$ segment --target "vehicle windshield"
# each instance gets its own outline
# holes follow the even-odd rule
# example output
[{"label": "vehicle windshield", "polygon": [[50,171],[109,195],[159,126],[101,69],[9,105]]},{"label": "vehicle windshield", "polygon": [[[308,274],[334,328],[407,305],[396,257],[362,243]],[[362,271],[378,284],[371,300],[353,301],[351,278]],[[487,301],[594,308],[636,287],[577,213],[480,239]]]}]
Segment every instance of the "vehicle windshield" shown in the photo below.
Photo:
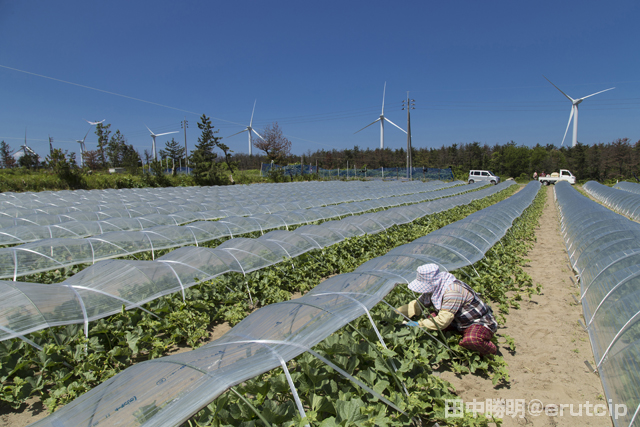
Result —
[{"label": "vehicle windshield", "polygon": [[488,171],[489,175],[494,176],[496,176],[492,171]]}]

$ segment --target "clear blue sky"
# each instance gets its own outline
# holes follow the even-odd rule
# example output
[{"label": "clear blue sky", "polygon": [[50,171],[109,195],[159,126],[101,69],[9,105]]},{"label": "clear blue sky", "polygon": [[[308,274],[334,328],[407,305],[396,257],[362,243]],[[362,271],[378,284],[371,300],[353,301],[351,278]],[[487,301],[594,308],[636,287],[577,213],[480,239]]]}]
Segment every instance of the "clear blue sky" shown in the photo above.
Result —
[{"label": "clear blue sky", "polygon": [[[119,130],[141,153],[152,146],[146,125],[156,132],[181,131],[172,137],[184,143],[180,122],[186,117],[189,123],[187,138],[190,150],[200,135],[196,125],[201,114],[209,115],[227,145],[237,152],[248,152],[246,133],[226,138],[248,126],[254,99],[257,103],[253,126],[259,131],[276,120],[298,154],[323,148],[379,147],[379,124],[353,134],[380,116],[383,85],[387,82],[385,116],[406,129],[406,113],[400,109],[408,90],[416,105],[411,117],[414,147],[429,147],[474,142],[560,145],[569,116],[571,103],[543,78],[543,74],[575,99],[613,86],[617,89],[589,98],[580,105],[579,140],[587,145],[621,138],[640,139],[640,34],[637,29],[640,7],[639,1],[428,1],[184,1],[97,1],[0,0],[0,138],[16,149],[23,143],[26,127],[28,144],[42,155],[48,154],[48,134],[54,138],[54,146],[78,153],[77,139],[81,139],[90,127],[83,119],[102,120]],[[390,125],[385,125],[385,146],[393,149],[406,146],[406,135]],[[87,138],[87,149],[95,149],[97,138],[93,132]],[[160,148],[168,137],[158,137]],[[57,79],[48,79],[12,69]]]}]

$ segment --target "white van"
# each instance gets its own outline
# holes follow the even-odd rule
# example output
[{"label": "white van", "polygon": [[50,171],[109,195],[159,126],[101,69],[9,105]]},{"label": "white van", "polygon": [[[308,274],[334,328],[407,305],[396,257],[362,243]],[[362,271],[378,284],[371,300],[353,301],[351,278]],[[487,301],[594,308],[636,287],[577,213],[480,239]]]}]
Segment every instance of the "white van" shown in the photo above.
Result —
[{"label": "white van", "polygon": [[470,170],[468,178],[468,183],[471,184],[475,182],[481,182],[485,181],[494,185],[500,182],[500,178],[494,174],[490,171],[486,170]]}]

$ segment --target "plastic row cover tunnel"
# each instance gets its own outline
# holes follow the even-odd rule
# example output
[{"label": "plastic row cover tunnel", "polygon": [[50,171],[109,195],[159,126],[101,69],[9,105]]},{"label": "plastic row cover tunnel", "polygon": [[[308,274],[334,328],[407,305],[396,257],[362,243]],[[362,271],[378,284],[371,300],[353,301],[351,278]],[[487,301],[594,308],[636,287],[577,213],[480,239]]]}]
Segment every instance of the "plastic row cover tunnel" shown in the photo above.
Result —
[{"label": "plastic row cover tunnel", "polygon": [[[78,238],[119,231],[138,231],[158,226],[179,225],[197,221],[207,221],[234,216],[246,216],[288,211],[303,210],[320,207],[316,196],[311,194],[311,200],[299,200],[286,203],[274,203],[259,205],[251,205],[243,207],[233,205],[223,206],[216,210],[186,211],[170,214],[149,214],[129,218],[124,210],[115,211],[119,216],[108,216],[103,213],[96,213],[96,215],[104,215],[104,218],[95,220],[85,220],[81,217],[66,216],[48,217],[5,219],[5,223],[13,222],[22,224],[0,228],[0,245],[5,245],[25,243],[51,238]],[[423,193],[427,193],[452,187],[452,183],[430,183],[414,189],[418,192],[396,196],[381,197],[363,200],[340,202],[346,204],[351,204],[368,202],[373,203],[383,200],[394,199],[410,199]],[[78,215],[88,215],[81,211]],[[62,223],[58,221],[62,219],[68,219]],[[0,217],[0,226],[3,221]],[[362,195],[355,196],[360,199]]]},{"label": "plastic row cover tunnel", "polygon": [[607,398],[612,400],[614,404],[625,404],[628,410],[626,415],[612,418],[615,426],[640,425],[638,414],[640,399],[640,280],[640,225],[619,215],[581,195],[567,183],[558,183],[555,188],[558,207],[561,215],[562,231],[572,266],[579,275],[583,312],[595,359]]},{"label": "plastic row cover tunnel", "polygon": [[116,231],[87,238],[65,238],[45,239],[8,248],[0,248],[0,278],[11,278],[15,280],[20,276],[87,263],[93,264],[101,260],[126,256],[149,251],[154,256],[154,251],[190,245],[198,245],[213,240],[253,232],[264,232],[269,230],[303,224],[357,214],[371,210],[441,198],[476,189],[482,184],[467,186],[460,186],[431,192],[305,209],[244,217],[237,216],[225,218],[218,221],[197,221],[184,226],[162,226],[149,228],[141,231]]},{"label": "plastic row cover tunnel", "polygon": [[614,188],[638,194],[640,194],[640,184],[630,182],[622,181],[613,186],[613,188]]},{"label": "plastic row cover tunnel", "polygon": [[[0,228],[17,225],[42,225],[81,220],[100,220],[113,217],[125,217],[130,218],[154,214],[162,215],[221,210],[232,208],[247,208],[262,209],[266,212],[284,209],[280,206],[293,203],[299,208],[318,206],[428,191],[437,186],[449,186],[455,183],[430,182],[390,183],[338,182],[321,185],[314,183],[266,185],[238,186],[230,190],[223,187],[183,187],[179,190],[156,189],[149,191],[145,200],[129,201],[124,193],[118,194],[122,199],[117,197],[104,199],[96,204],[81,198],[74,198],[72,192],[47,193],[53,198],[62,194],[68,195],[52,201],[39,199],[28,201],[27,205],[36,204],[35,208],[21,206],[19,199],[34,193],[14,195],[16,200],[6,203],[0,202]],[[48,194],[35,193],[42,198]]]},{"label": "plastic row cover tunnel", "polygon": [[[33,426],[81,426],[98,425],[103,422],[125,426],[172,426],[179,425],[230,387],[279,366],[286,366],[286,361],[306,351],[352,320],[364,314],[382,299],[398,283],[407,282],[415,277],[415,268],[407,266],[399,278],[396,270],[366,270],[365,265],[376,262],[375,258],[354,272],[340,275],[326,280],[301,298],[264,307],[250,315],[219,339],[192,351],[141,363],[127,369],[41,421],[36,422]],[[516,212],[532,201],[540,185],[533,181],[521,192],[498,204],[497,211]],[[449,265],[446,259],[438,260],[443,269],[455,268],[457,264]],[[443,229],[461,230],[456,223]],[[499,231],[499,235],[506,234],[506,228]]]},{"label": "plastic row cover tunnel", "polygon": [[[614,211],[631,218],[637,221],[640,220],[640,194],[620,189],[613,188],[606,186],[594,181],[588,181],[583,187],[587,193],[598,200],[606,206]],[[638,186],[632,183],[626,183],[633,185]]]},{"label": "plastic row cover tunnel", "polygon": [[53,326],[77,323],[84,324],[87,335],[89,321],[96,320],[119,312],[123,306],[130,309],[170,293],[181,292],[199,282],[230,272],[246,273],[267,267],[311,250],[326,247],[353,236],[380,232],[392,226],[410,222],[419,217],[453,208],[490,195],[514,184],[510,182],[466,194],[410,206],[399,207],[379,212],[350,217],[337,221],[330,221],[317,225],[302,226],[291,232],[282,230],[270,232],[257,239],[239,238],[229,240],[214,249],[190,246],[177,249],[153,261],[110,260],[96,263],[59,284],[43,284],[0,281],[0,340],[21,337],[25,334]]},{"label": "plastic row cover tunnel", "polygon": [[[102,190],[46,191],[34,193],[0,193],[0,209],[15,212],[12,216],[19,217],[21,212],[28,213],[56,213],[81,211],[92,212],[115,208],[162,207],[173,205],[184,206],[188,210],[193,210],[191,204],[203,203],[209,206],[240,206],[293,201],[303,199],[305,195],[316,194],[327,204],[339,203],[353,199],[348,193],[354,191],[366,198],[372,198],[411,193],[417,188],[439,183],[441,181],[431,181],[426,183],[419,181],[408,182],[352,181],[345,182],[341,181],[325,182],[312,181],[304,182],[273,184],[261,184],[226,186],[146,188],[138,189]],[[56,211],[61,208],[65,210]]]}]

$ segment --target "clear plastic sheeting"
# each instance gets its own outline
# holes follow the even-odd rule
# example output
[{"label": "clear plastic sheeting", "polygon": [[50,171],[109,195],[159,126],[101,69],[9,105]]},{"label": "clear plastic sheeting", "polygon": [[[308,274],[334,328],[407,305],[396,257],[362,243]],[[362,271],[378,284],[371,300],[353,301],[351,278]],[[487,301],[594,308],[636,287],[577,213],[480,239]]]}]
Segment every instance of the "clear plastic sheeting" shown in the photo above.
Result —
[{"label": "clear plastic sheeting", "polygon": [[477,212],[455,223],[435,231],[410,243],[393,249],[387,255],[380,257],[361,266],[355,271],[380,270],[385,265],[390,266],[394,273],[402,275],[406,280],[415,275],[415,268],[421,264],[430,263],[436,263],[450,270],[473,264],[483,258],[485,253],[503,237],[504,233],[531,203],[539,190],[540,185],[537,181],[533,181],[515,195],[504,201]]},{"label": "clear plastic sheeting", "polygon": [[[161,209],[142,206],[128,207],[93,212],[94,217],[101,219],[87,220],[87,211],[72,211],[69,215],[53,214],[46,214],[45,211],[56,211],[72,208],[54,207],[43,210],[37,209],[20,216],[20,208],[11,207],[4,209],[0,208],[0,245],[9,245],[26,243],[48,238],[73,238],[88,237],[112,231],[140,230],[161,225],[180,225],[195,221],[215,220],[231,216],[252,216],[290,211],[302,212],[334,203],[348,203],[349,207],[324,207],[320,213],[323,219],[363,212],[367,210],[420,202],[472,190],[479,187],[459,186],[463,182],[445,183],[434,182],[430,183],[408,183],[403,187],[398,187],[397,183],[386,190],[397,189],[401,195],[394,195],[384,190],[384,196],[376,195],[368,187],[360,188],[357,184],[352,190],[364,190],[364,193],[352,193],[348,197],[327,199],[318,197],[325,194],[326,190],[310,189],[304,196],[293,191],[294,195],[305,199],[287,203],[256,203],[256,200],[262,200],[263,194],[248,199],[244,197],[231,201],[221,200],[217,203],[203,202],[199,204],[188,202],[183,199],[173,201],[184,204]],[[291,198],[293,194],[284,193],[277,198]],[[96,210],[102,206],[88,206]],[[82,226],[75,226],[75,222],[80,222]]]},{"label": "clear plastic sheeting", "polygon": [[[589,181],[582,187],[586,192],[614,211],[637,221],[640,220],[640,193],[609,187],[594,181]],[[636,184],[630,183],[625,183],[633,186],[640,187]],[[626,185],[622,187],[633,189],[633,187]]]},{"label": "clear plastic sheeting", "polygon": [[[105,424],[127,426],[178,426],[229,388],[279,366],[316,345],[332,333],[364,314],[386,296],[397,283],[406,283],[415,278],[415,269],[424,261],[408,256],[386,256],[369,261],[354,272],[340,275],[327,279],[301,298],[264,307],[251,314],[222,337],[195,350],[140,363],[125,370],[32,426],[89,426]],[[464,234],[469,230],[480,228],[465,224],[481,224],[497,212],[520,212],[531,203],[541,185],[536,180],[516,195],[494,206],[489,212],[463,224],[456,223],[441,229],[448,235],[455,235],[457,230]],[[508,228],[500,229],[491,239],[499,239],[507,232]],[[441,267],[449,270],[458,266],[444,263]]]},{"label": "clear plastic sheeting", "polygon": [[632,182],[622,181],[613,186],[613,188],[614,188],[638,194],[640,194],[640,184],[634,183]]},{"label": "clear plastic sheeting", "polygon": [[[10,301],[0,299],[0,340],[9,339],[49,327],[57,307],[82,307],[72,319],[65,314],[65,323],[83,323],[113,314],[115,309],[120,310],[123,305],[128,309],[135,308],[144,303],[171,293],[180,292],[198,282],[231,272],[246,273],[275,264],[313,249],[319,249],[332,245],[352,236],[365,234],[364,230],[372,220],[383,229],[410,221],[409,217],[399,214],[404,210],[412,210],[417,206],[424,210],[425,215],[463,205],[490,195],[515,184],[511,181],[478,191],[412,206],[404,206],[365,215],[348,217],[343,227],[342,221],[331,221],[318,225],[305,225],[293,231],[282,230],[264,235],[257,239],[234,238],[213,249],[189,246],[182,247],[152,261],[110,260],[97,262],[61,283],[46,285],[52,289],[65,288],[65,293],[39,296],[37,292],[24,291],[32,284],[21,282],[13,282],[6,284],[13,287],[15,295]],[[355,227],[359,219],[364,226]],[[433,203],[438,204],[437,209],[429,205]],[[67,288],[77,292],[67,293]]]},{"label": "clear plastic sheeting", "polygon": [[[119,211],[123,215],[131,217],[153,214],[166,214],[189,211],[193,212],[222,209],[232,207],[243,207],[293,203],[297,209],[398,195],[410,194],[455,185],[462,184],[462,182],[443,183],[439,181],[424,182],[414,181],[409,183],[399,182],[372,182],[353,181],[349,182],[307,182],[276,184],[258,184],[246,186],[156,188],[109,190],[43,192],[35,193],[0,193],[0,216],[17,218],[35,215],[59,215],[79,213],[112,212]],[[316,198],[309,199],[310,194]]]},{"label": "clear plastic sheeting", "polygon": [[[45,233],[57,236],[67,231],[72,231],[76,238],[50,238],[8,248],[0,248],[0,278],[10,278],[14,280],[22,276],[80,264],[94,264],[101,260],[129,256],[150,251],[153,259],[154,251],[189,245],[200,245],[205,242],[224,237],[232,237],[253,232],[265,233],[269,230],[336,218],[361,212],[366,209],[384,208],[417,201],[430,200],[476,189],[483,184],[474,184],[413,195],[377,199],[374,204],[368,201],[265,214],[226,217],[214,222],[196,221],[183,226],[173,225],[176,220],[175,216],[152,215],[134,218],[114,218],[97,223],[71,222],[47,226]],[[407,223],[425,214],[418,204],[378,215],[378,223],[385,229],[395,224]],[[93,225],[93,230],[118,228],[119,230],[81,239],[78,234],[88,229],[89,225]],[[342,238],[353,236],[339,233]],[[170,225],[156,225],[166,221]],[[83,226],[68,226],[81,223]],[[0,229],[0,237],[5,229]],[[189,215],[194,213],[182,212]]]},{"label": "clear plastic sheeting", "polygon": [[[562,232],[572,266],[579,275],[583,312],[597,367],[607,397],[614,405],[623,404],[627,406],[627,414],[612,418],[616,426],[640,425],[639,413],[640,409],[640,284],[640,224],[629,220],[580,194],[567,183],[563,182],[555,185],[556,200],[561,217]],[[590,182],[588,191],[614,204],[622,190],[604,188],[599,184]]]}]

